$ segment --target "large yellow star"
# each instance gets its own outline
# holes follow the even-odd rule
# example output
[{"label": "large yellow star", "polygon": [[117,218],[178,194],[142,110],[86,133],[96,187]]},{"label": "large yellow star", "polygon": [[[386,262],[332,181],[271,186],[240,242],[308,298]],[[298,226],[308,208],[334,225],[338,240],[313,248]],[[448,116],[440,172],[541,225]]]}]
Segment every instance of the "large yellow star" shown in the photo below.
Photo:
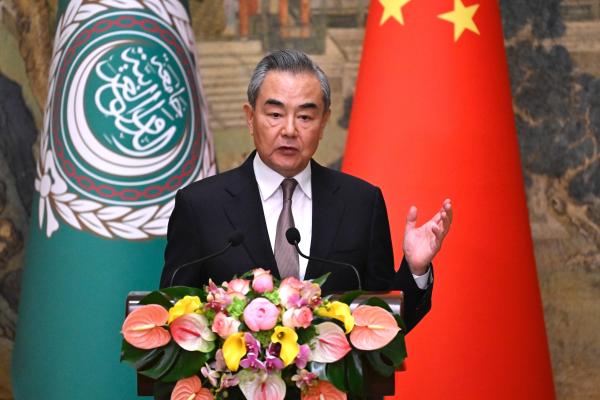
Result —
[{"label": "large yellow star", "polygon": [[380,21],[380,25],[383,25],[391,16],[395,19],[402,25],[404,25],[404,21],[402,11],[402,7],[412,0],[379,0],[380,4],[385,8]]},{"label": "large yellow star", "polygon": [[467,29],[479,35],[479,30],[473,20],[474,15],[480,4],[475,4],[467,7],[466,8],[460,0],[454,0],[454,10],[450,12],[438,15],[439,18],[450,22],[454,24],[454,42],[458,41],[463,32]]}]

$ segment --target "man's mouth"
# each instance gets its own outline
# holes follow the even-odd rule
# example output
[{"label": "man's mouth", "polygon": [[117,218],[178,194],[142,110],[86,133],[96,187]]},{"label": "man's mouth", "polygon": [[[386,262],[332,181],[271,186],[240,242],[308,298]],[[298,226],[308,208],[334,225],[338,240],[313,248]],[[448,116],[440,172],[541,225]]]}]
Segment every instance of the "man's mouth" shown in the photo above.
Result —
[{"label": "man's mouth", "polygon": [[284,154],[294,154],[298,152],[298,149],[294,147],[290,146],[280,146],[279,148],[278,146],[278,151]]}]

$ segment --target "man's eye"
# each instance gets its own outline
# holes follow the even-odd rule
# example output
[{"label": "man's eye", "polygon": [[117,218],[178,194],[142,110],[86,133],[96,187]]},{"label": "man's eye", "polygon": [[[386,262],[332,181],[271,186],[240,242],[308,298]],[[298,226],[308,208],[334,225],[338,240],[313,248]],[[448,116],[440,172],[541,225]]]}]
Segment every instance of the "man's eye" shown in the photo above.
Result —
[{"label": "man's eye", "polygon": [[279,118],[283,115],[282,114],[275,112],[271,113],[269,115],[274,118]]},{"label": "man's eye", "polygon": [[300,119],[303,121],[310,121],[312,119],[311,116],[307,115],[300,115],[299,118]]}]

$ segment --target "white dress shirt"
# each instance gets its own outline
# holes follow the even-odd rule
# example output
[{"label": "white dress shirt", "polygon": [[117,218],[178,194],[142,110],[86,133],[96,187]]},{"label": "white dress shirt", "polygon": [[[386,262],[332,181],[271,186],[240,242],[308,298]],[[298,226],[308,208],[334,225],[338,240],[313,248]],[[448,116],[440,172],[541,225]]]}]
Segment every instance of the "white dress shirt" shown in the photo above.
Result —
[{"label": "white dress shirt", "polygon": [[[283,192],[281,188],[281,182],[286,178],[273,170],[265,164],[257,153],[253,161],[253,167],[260,194],[272,251],[274,251],[274,246],[278,220],[283,204]],[[305,254],[310,255],[310,249],[312,234],[312,201],[311,168],[309,163],[302,171],[293,177],[298,183],[292,197],[292,212],[294,223],[300,234],[301,238],[299,245],[301,251]],[[429,284],[430,270],[426,274],[419,276],[412,274],[419,289],[425,289]],[[305,258],[299,256],[299,279],[304,279],[308,262]]]}]

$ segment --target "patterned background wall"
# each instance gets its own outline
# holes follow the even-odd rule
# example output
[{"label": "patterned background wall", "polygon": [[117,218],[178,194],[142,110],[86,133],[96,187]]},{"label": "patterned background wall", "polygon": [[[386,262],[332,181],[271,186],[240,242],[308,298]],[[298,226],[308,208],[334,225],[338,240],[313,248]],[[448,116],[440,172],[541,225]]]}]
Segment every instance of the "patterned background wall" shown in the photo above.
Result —
[{"label": "patterned background wall", "polygon": [[[531,225],[557,392],[560,399],[592,399],[600,392],[600,261],[600,0],[548,0],[542,1],[500,0],[513,97]],[[319,161],[336,166],[342,156],[354,84],[359,64],[368,0],[310,0],[311,18],[307,24],[299,0],[289,0],[288,28],[275,29],[281,18],[278,0],[190,0],[190,8],[198,41],[199,67],[209,105],[219,168],[225,170],[239,164],[253,147],[244,127],[241,108],[250,71],[267,49],[285,46],[299,47],[310,53],[330,76],[333,90],[333,117],[317,156]],[[17,318],[21,270],[31,208],[38,136],[46,94],[48,64],[51,51],[57,0],[0,0],[0,400],[11,399],[9,368]]]}]

